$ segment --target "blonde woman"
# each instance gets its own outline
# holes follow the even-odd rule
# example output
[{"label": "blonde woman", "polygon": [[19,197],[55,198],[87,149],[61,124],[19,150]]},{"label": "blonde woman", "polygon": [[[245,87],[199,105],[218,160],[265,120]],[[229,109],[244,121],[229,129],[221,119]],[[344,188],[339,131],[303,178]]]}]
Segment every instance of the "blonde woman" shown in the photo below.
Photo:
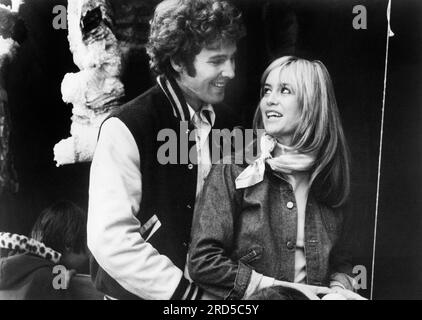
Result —
[{"label": "blonde woman", "polygon": [[329,73],[320,61],[313,61],[287,56],[275,60],[264,72],[261,81],[261,98],[254,120],[254,128],[264,128],[266,133],[259,138],[260,158],[248,165],[214,165],[194,214],[189,263],[189,272],[192,279],[204,289],[219,298],[230,299],[248,298],[263,288],[280,285],[301,290],[307,297],[316,299],[322,295],[335,294],[338,298],[357,299],[362,298],[353,291],[352,264],[346,251],[339,245],[343,218],[340,207],[346,202],[349,191],[349,156]]}]

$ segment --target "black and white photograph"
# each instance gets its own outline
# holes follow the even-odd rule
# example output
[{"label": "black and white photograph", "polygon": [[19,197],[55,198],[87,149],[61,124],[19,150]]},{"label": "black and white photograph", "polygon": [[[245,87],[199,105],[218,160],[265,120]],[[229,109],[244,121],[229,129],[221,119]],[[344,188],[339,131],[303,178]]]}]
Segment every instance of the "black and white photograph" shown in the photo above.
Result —
[{"label": "black and white photograph", "polygon": [[0,0],[0,300],[166,300],[155,312],[167,318],[233,315],[237,317],[259,315],[267,301],[273,300],[422,300],[422,19],[422,2],[418,0]]}]

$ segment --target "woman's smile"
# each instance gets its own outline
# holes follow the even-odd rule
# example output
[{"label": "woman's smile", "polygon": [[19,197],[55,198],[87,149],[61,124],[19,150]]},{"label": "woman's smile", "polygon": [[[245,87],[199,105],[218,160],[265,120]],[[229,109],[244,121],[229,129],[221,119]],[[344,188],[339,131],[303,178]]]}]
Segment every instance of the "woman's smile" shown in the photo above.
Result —
[{"label": "woman's smile", "polygon": [[276,119],[279,118],[284,117],[282,116],[284,115],[279,112],[272,110],[267,110],[265,113],[268,120],[270,120],[272,118]]}]

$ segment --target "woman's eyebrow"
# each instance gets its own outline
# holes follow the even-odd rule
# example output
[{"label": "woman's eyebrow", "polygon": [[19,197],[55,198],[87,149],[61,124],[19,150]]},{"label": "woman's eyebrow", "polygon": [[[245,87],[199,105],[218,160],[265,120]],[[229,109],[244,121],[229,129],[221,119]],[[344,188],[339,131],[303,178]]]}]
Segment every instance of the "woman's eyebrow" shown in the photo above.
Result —
[{"label": "woman's eyebrow", "polygon": [[292,85],[290,83],[286,82],[280,82],[280,85],[283,86],[287,86],[292,87]]}]

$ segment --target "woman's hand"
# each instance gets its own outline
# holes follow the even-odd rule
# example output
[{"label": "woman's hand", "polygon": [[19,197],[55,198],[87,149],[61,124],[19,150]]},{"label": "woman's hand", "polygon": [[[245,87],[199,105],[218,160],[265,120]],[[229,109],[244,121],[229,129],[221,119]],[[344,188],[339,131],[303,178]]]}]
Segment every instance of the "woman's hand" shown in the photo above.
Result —
[{"label": "woman's hand", "polygon": [[330,294],[333,294],[333,298],[335,294],[339,296],[338,299],[336,299],[328,297],[325,299],[325,297],[322,298],[323,300],[344,300],[340,297],[342,297],[346,300],[367,300],[367,299],[356,293],[350,290],[345,289],[339,286],[334,286],[330,288]]},{"label": "woman's hand", "polygon": [[305,295],[308,299],[313,300],[319,300],[321,299],[317,296],[320,294],[327,295],[325,294],[333,293],[332,289],[331,289],[327,287],[317,286],[302,284],[294,283],[283,281],[276,280],[274,283],[274,286],[282,286],[295,289],[299,291]]},{"label": "woman's hand", "polygon": [[276,280],[274,284],[276,286],[278,285],[295,289],[301,292],[308,298],[311,300],[320,300],[319,295],[326,295],[321,300],[367,300],[367,299],[356,293],[338,286],[334,286],[330,288],[321,286],[317,286],[302,284],[294,283],[283,281]]}]

